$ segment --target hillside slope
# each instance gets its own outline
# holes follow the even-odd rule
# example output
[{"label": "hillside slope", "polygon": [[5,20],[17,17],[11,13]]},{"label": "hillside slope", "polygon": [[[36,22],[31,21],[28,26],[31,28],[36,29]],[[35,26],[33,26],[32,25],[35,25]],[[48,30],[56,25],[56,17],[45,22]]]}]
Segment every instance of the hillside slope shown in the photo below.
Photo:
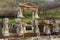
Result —
[{"label": "hillside slope", "polygon": [[5,8],[6,7],[10,7],[17,6],[17,1],[15,0],[0,0],[0,7]]}]

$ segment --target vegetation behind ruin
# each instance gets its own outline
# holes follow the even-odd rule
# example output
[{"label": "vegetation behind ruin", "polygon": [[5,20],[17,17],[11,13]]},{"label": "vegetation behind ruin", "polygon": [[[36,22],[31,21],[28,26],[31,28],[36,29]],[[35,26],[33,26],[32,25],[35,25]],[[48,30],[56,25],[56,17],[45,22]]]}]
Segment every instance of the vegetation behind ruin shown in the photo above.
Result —
[{"label": "vegetation behind ruin", "polygon": [[[12,7],[17,7],[18,6],[18,2],[26,3],[27,2],[32,3],[38,5],[39,10],[38,8],[39,11],[38,11],[40,18],[41,16],[45,16],[50,17],[48,16],[55,17],[60,17],[59,14],[60,16],[60,6],[59,2],[60,2],[59,0],[56,0],[53,2],[46,3],[49,1],[45,0],[8,0],[10,1],[6,0],[0,0],[0,8],[3,7],[1,8]],[[23,15],[26,17],[22,20],[25,22],[31,21],[32,18],[32,14],[31,13],[29,14]],[[13,22],[11,23],[15,22],[15,21],[11,19],[10,22]]]}]

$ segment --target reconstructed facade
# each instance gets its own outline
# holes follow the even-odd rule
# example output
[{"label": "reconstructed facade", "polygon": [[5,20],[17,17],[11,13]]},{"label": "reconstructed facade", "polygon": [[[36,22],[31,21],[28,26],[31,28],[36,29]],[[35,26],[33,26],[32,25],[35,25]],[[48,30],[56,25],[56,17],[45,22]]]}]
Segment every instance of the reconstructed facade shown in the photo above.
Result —
[{"label": "reconstructed facade", "polygon": [[[5,38],[5,39],[3,39],[3,40],[8,40],[10,38],[15,40],[15,37],[17,40],[25,40],[26,39],[26,40],[30,40],[30,39],[29,39],[31,37],[31,40],[35,40],[35,37],[36,37],[36,40],[39,40],[40,39],[40,36],[46,36],[47,35],[49,36],[52,35],[56,33],[56,34],[59,33],[60,30],[58,29],[59,28],[60,22],[59,21],[60,21],[60,19],[52,19],[52,18],[47,19],[47,18],[41,18],[38,16],[38,7],[36,5],[33,5],[29,3],[23,3],[23,4],[22,3],[19,3],[19,7],[18,8],[19,10],[18,10],[17,17],[15,19],[16,22],[14,24],[9,24],[9,18],[7,18],[8,16],[0,21],[2,21],[3,26],[1,30],[3,32],[1,33],[2,37],[1,38]],[[27,23],[22,22],[22,19],[25,17],[23,16],[23,9],[29,9],[29,10],[32,10],[32,21]],[[19,38],[23,38],[23,39],[19,39]],[[29,37],[29,38],[26,37]],[[59,20],[57,21],[57,20]],[[34,37],[34,38],[33,37]],[[27,38],[27,39],[26,38]],[[2,39],[1,39],[2,40]]]}]

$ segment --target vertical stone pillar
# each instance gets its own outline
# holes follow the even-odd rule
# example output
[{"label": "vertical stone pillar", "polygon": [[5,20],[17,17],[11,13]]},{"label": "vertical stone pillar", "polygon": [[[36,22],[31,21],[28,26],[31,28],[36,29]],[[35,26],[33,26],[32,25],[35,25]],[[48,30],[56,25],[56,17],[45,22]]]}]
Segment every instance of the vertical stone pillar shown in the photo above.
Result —
[{"label": "vertical stone pillar", "polygon": [[36,19],[35,21],[36,29],[36,33],[39,33],[38,23]]},{"label": "vertical stone pillar", "polygon": [[36,9],[35,18],[39,18],[38,13],[38,9]]},{"label": "vertical stone pillar", "polygon": [[[22,23],[21,21],[23,17],[22,9],[23,8],[19,7],[18,15],[17,16],[17,20],[19,24],[18,23],[19,27],[18,26],[19,34],[17,35],[19,35],[23,34],[23,30]],[[19,30],[20,28],[22,30]]]},{"label": "vertical stone pillar", "polygon": [[32,15],[32,24],[33,30],[35,33],[35,20],[34,22],[35,16],[35,12],[33,10]]},{"label": "vertical stone pillar", "polygon": [[17,33],[19,36],[20,32],[21,29],[19,24],[17,24]]},{"label": "vertical stone pillar", "polygon": [[21,33],[20,31],[21,34],[19,35],[24,34],[24,27],[22,25],[23,25],[21,21],[20,25],[21,25]]},{"label": "vertical stone pillar", "polygon": [[44,25],[43,31],[45,34],[46,30],[46,26]]},{"label": "vertical stone pillar", "polygon": [[18,16],[17,14],[18,19],[20,16],[22,19],[23,16],[22,9],[23,8],[19,7]]},{"label": "vertical stone pillar", "polygon": [[38,9],[36,9],[35,17],[35,21],[36,29],[36,33],[39,33],[38,22],[39,17],[38,14]]},{"label": "vertical stone pillar", "polygon": [[3,28],[2,33],[3,31],[3,36],[9,36],[9,29],[8,25],[9,21],[8,23],[8,18],[4,18],[3,21]]},{"label": "vertical stone pillar", "polygon": [[35,14],[33,10],[32,15],[32,20],[34,20],[35,16],[34,17]]},{"label": "vertical stone pillar", "polygon": [[17,34],[20,34],[20,28],[21,30],[20,25],[20,19],[18,18],[15,19],[17,28]]},{"label": "vertical stone pillar", "polygon": [[20,35],[24,33],[23,30],[25,29],[22,27],[22,23],[20,18],[17,18],[16,21],[18,27],[17,30],[18,35]]}]

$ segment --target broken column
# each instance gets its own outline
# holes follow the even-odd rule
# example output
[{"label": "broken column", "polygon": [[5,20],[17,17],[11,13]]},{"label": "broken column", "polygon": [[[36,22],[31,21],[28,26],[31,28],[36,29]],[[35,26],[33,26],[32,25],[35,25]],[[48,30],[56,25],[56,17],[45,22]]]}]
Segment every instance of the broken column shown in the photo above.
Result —
[{"label": "broken column", "polygon": [[33,10],[32,15],[32,20],[34,20],[35,16],[34,17],[35,13]]},{"label": "broken column", "polygon": [[22,8],[20,7],[19,6],[18,16],[17,14],[18,19],[20,16],[21,18],[24,17],[22,12]]},{"label": "broken column", "polygon": [[[17,17],[17,21],[19,24],[18,30],[17,31],[19,30],[19,34],[20,35],[24,33],[23,27],[22,26],[22,22],[21,21],[23,17],[22,8],[20,6],[19,9]],[[19,29],[20,29],[21,29],[20,31]]]},{"label": "broken column", "polygon": [[39,32],[38,24],[39,24],[38,20],[39,18],[38,13],[38,9],[36,9],[35,17],[35,21],[36,29],[36,33],[40,33]]},{"label": "broken column", "polygon": [[38,9],[36,9],[35,18],[39,18],[38,13]]},{"label": "broken column", "polygon": [[38,23],[38,19],[35,19],[36,30],[35,28],[36,32],[37,33],[41,33],[39,32]]},{"label": "broken column", "polygon": [[8,18],[4,18],[3,21],[3,26],[2,33],[3,31],[3,36],[9,36],[9,29],[8,25],[9,21],[8,22],[9,19]]}]

